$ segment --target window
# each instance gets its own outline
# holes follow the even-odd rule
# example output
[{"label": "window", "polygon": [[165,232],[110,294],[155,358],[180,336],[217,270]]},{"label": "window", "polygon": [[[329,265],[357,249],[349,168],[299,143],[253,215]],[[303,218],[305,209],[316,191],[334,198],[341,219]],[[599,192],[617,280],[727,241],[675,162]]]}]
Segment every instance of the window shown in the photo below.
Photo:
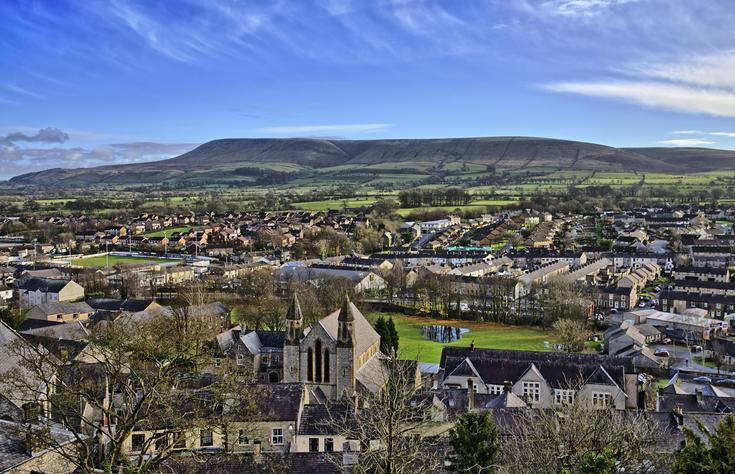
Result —
[{"label": "window", "polygon": [[221,367],[222,363],[222,359],[217,357],[217,358],[214,359],[214,366],[217,367]]},{"label": "window", "polygon": [[555,389],[555,404],[559,405],[566,404],[571,404],[574,399],[574,390],[564,389]]},{"label": "window", "polygon": [[282,445],[284,442],[283,429],[281,428],[273,428],[272,431],[272,444],[277,445]]},{"label": "window", "polygon": [[155,446],[156,451],[160,451],[159,452],[164,450],[168,447],[169,435],[168,433],[160,433],[156,435]]},{"label": "window", "polygon": [[331,438],[325,438],[324,443],[324,451],[327,452],[333,452],[334,450],[334,440]]},{"label": "window", "polygon": [[213,434],[211,430],[201,430],[200,433],[200,446],[205,447],[213,446]]},{"label": "window", "polygon": [[502,394],[504,390],[504,386],[502,385],[488,385],[488,393],[495,395],[497,395]]},{"label": "window", "polygon": [[131,446],[132,451],[134,451],[138,452],[142,450],[145,442],[145,435],[143,434],[133,434],[132,437],[131,442],[132,448]]},{"label": "window", "polygon": [[182,432],[178,432],[174,434],[175,438],[174,449],[184,449],[187,447],[185,434]]},{"label": "window", "polygon": [[538,402],[540,399],[540,382],[523,382],[523,396],[528,400],[534,402]]},{"label": "window", "polygon": [[592,392],[592,400],[593,406],[602,407],[606,407],[611,405],[612,398],[610,393],[604,392]]},{"label": "window", "polygon": [[241,354],[237,354],[236,358],[236,362],[238,366],[246,365],[245,364],[245,357]]},{"label": "window", "polygon": [[246,431],[241,429],[238,434],[238,444],[245,445],[249,444],[249,440]]},{"label": "window", "polygon": [[261,361],[263,364],[267,364],[269,360],[268,356],[267,355],[263,355]]},{"label": "window", "polygon": [[319,439],[317,438],[309,438],[309,452],[318,452],[319,450]]}]

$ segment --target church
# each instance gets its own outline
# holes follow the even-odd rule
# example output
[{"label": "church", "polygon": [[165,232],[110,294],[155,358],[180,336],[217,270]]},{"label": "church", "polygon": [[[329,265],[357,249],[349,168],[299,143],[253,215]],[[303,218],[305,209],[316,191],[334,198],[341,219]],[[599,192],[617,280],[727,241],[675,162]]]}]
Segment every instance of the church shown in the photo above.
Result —
[{"label": "church", "polygon": [[380,337],[357,307],[346,296],[340,309],[336,310],[309,327],[304,327],[304,319],[297,295],[293,295],[286,316],[286,331],[244,331],[238,326],[217,335],[218,351],[214,365],[218,372],[234,371],[244,376],[251,374],[254,381],[274,383],[304,383],[313,402],[321,402],[363,394],[376,392],[384,385],[386,378],[384,361],[387,357],[380,352]]}]

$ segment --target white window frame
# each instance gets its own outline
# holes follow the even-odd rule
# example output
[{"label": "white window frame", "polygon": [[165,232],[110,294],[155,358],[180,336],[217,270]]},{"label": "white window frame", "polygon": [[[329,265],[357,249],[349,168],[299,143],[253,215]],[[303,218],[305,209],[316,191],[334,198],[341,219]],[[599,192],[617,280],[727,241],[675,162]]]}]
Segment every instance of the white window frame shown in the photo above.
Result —
[{"label": "white window frame", "polygon": [[570,404],[574,401],[575,395],[575,391],[571,389],[554,389],[554,401],[556,405]]},{"label": "white window frame", "polygon": [[273,445],[283,445],[284,441],[283,428],[272,428],[271,436],[271,440]]},{"label": "white window frame", "polygon": [[502,385],[498,385],[488,384],[487,386],[488,392],[489,394],[498,395],[502,394],[504,390],[504,386]]},{"label": "white window frame", "polygon": [[541,383],[532,381],[524,381],[522,384],[523,390],[523,394],[524,398],[533,402],[540,402]]},{"label": "white window frame", "polygon": [[612,403],[612,395],[608,392],[592,392],[592,402],[593,406],[600,407],[609,407]]}]

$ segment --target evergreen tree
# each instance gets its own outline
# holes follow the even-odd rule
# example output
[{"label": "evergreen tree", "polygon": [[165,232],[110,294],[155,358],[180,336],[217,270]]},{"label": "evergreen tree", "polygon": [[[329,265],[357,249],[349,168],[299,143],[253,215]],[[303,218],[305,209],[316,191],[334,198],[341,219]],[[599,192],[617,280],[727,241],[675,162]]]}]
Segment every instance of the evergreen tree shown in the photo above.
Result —
[{"label": "evergreen tree", "polygon": [[374,328],[380,337],[380,351],[385,354],[389,354],[393,343],[392,342],[390,333],[386,322],[384,318],[380,316],[375,323]]},{"label": "evergreen tree", "polygon": [[391,343],[390,349],[396,354],[398,353],[399,345],[399,337],[392,317],[389,317],[386,323],[387,331],[389,335]]},{"label": "evergreen tree", "polygon": [[453,451],[450,457],[451,464],[449,467],[449,471],[475,474],[495,472],[495,460],[499,451],[499,430],[487,412],[480,414],[473,412],[468,412],[461,417],[449,433],[451,447]]},{"label": "evergreen tree", "polygon": [[686,428],[684,430],[686,438],[686,444],[676,452],[673,473],[702,474],[735,472],[735,417],[728,415],[718,426],[714,433],[710,433],[701,423],[697,422],[700,431],[706,435],[709,445],[691,430]]}]

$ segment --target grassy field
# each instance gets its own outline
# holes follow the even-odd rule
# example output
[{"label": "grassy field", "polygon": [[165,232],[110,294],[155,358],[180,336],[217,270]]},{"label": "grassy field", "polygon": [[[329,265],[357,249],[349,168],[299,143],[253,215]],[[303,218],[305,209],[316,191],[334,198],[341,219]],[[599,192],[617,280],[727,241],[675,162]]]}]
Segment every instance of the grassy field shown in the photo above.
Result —
[{"label": "grassy field", "polygon": [[295,208],[312,211],[340,210],[344,208],[357,208],[373,204],[378,200],[375,198],[353,198],[349,199],[334,199],[317,201],[303,202],[296,202],[292,204]]},{"label": "grassy field", "polygon": [[176,232],[187,232],[192,228],[188,226],[178,226],[176,227],[170,227],[159,230],[146,233],[144,235],[148,237],[159,237],[170,236]]},{"label": "grassy field", "polygon": [[109,266],[111,267],[118,264],[131,264],[154,263],[167,263],[178,262],[179,260],[161,258],[141,257],[117,256],[111,255],[107,257],[103,255],[89,258],[79,258],[72,261],[72,265],[102,268],[106,266],[109,260]]},{"label": "grassy field", "polygon": [[[407,316],[402,314],[373,312],[366,315],[372,322],[381,315],[385,317],[392,317],[399,335],[399,350],[401,358],[410,359],[418,358],[421,362],[439,363],[442,349],[445,345],[454,346],[468,346],[474,340],[476,347],[481,348],[507,349],[541,351],[550,351],[544,347],[544,341],[555,342],[554,338],[550,334],[534,328],[505,325],[493,323],[475,322],[456,320],[441,320],[432,318]],[[441,324],[470,329],[460,339],[448,344],[444,344],[428,340],[423,335],[421,325]]]}]

